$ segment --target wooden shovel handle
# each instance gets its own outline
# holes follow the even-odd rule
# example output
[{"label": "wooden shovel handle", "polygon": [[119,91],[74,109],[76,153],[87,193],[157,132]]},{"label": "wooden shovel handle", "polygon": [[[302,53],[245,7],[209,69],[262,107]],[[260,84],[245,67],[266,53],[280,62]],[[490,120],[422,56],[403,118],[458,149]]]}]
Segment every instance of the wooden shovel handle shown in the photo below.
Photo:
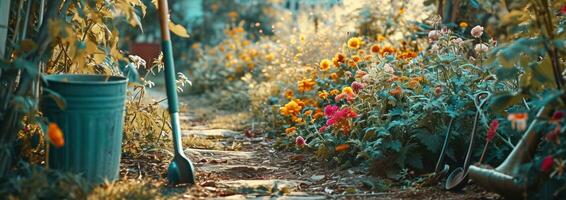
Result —
[{"label": "wooden shovel handle", "polygon": [[158,6],[160,21],[161,31],[162,39],[165,41],[169,41],[170,39],[169,22],[169,12],[167,0],[158,0]]}]

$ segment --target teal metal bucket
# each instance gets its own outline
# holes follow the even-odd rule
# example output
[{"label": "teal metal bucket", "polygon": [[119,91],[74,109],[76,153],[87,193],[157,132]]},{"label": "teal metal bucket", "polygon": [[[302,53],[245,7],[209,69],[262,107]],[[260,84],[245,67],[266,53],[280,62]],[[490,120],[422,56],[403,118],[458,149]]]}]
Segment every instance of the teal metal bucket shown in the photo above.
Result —
[{"label": "teal metal bucket", "polygon": [[65,109],[59,109],[54,99],[46,97],[42,99],[41,106],[44,115],[51,122],[57,123],[63,132],[65,142],[63,147],[57,148],[52,145],[49,150],[49,167],[53,169],[82,174],[90,183],[97,184],[118,179],[124,119],[127,79],[123,77],[99,75],[82,75],[63,74],[59,75],[48,75],[44,77],[46,81],[45,88],[57,93],[66,101]]}]

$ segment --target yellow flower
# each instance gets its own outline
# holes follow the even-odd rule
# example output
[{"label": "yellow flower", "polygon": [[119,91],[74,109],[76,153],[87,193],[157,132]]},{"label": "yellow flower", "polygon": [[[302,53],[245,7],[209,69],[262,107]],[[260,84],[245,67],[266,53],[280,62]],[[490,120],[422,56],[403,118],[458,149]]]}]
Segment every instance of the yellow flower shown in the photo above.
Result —
[{"label": "yellow flower", "polygon": [[285,90],[284,94],[285,98],[290,99],[292,99],[294,95],[293,91],[289,89],[288,89],[286,90]]},{"label": "yellow flower", "polygon": [[351,87],[347,86],[343,88],[342,91],[343,94],[354,94],[353,89]]},{"label": "yellow flower", "polygon": [[270,54],[265,55],[265,59],[268,61],[273,61],[275,57],[276,56],[272,53],[268,53]]},{"label": "yellow flower", "polygon": [[293,118],[291,118],[293,122],[300,124],[303,124],[305,122],[303,118],[298,117],[294,116],[291,117]]},{"label": "yellow flower", "polygon": [[320,63],[320,70],[322,71],[326,71],[330,68],[331,62],[331,61],[327,59],[323,59]]},{"label": "yellow flower", "polygon": [[358,37],[353,37],[348,40],[347,44],[350,49],[358,49],[360,48],[362,44],[362,40]]},{"label": "yellow flower", "polygon": [[460,22],[459,25],[461,28],[466,28],[470,25],[466,22]]},{"label": "yellow flower", "polygon": [[308,91],[313,90],[316,83],[313,79],[304,79],[300,81],[298,81],[298,89],[300,92],[304,92]]},{"label": "yellow flower", "polygon": [[319,98],[323,99],[327,99],[329,94],[324,89],[322,92],[321,90],[318,94]]},{"label": "yellow flower", "polygon": [[280,108],[280,113],[285,116],[294,116],[299,114],[302,108],[296,101],[289,101],[285,106]]},{"label": "yellow flower", "polygon": [[378,34],[376,38],[377,40],[377,41],[381,42],[385,40],[385,38],[382,34]]}]

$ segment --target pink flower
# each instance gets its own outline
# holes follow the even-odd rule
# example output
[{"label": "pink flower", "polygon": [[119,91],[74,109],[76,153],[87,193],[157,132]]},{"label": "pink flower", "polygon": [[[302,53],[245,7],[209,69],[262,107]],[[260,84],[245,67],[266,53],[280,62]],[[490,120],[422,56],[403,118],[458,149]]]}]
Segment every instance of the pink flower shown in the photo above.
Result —
[{"label": "pink flower", "polygon": [[348,96],[346,93],[342,93],[340,94],[335,97],[335,101],[338,102],[345,98],[349,97]]},{"label": "pink flower", "polygon": [[357,79],[358,78],[361,78],[369,73],[366,72],[361,70],[357,70],[355,75]]},{"label": "pink flower", "polygon": [[488,46],[482,43],[480,44],[476,44],[474,50],[478,53],[487,52],[489,50]]},{"label": "pink flower", "polygon": [[354,92],[358,93],[361,90],[366,86],[362,83],[355,81],[351,84],[352,89],[353,87]]},{"label": "pink flower", "polygon": [[386,63],[384,66],[384,71],[387,73],[391,73],[391,74],[395,72],[394,68],[392,68],[390,64]]},{"label": "pink flower", "polygon": [[324,109],[324,113],[327,118],[331,117],[332,116],[338,111],[339,107],[335,105],[327,105]]},{"label": "pink flower", "polygon": [[321,131],[321,133],[326,131],[329,126],[327,125],[322,126],[319,130],[320,133]]},{"label": "pink flower", "polygon": [[440,31],[437,30],[433,30],[428,33],[428,37],[429,39],[435,41],[433,40],[438,40],[441,34]]},{"label": "pink flower", "polygon": [[552,168],[554,163],[554,159],[552,155],[547,155],[543,160],[540,166],[540,170],[543,172],[548,173]]},{"label": "pink flower", "polygon": [[498,120],[494,119],[490,124],[490,126],[486,135],[486,141],[488,142],[492,141],[496,134],[496,132],[499,126],[499,124]]},{"label": "pink flower", "polygon": [[471,34],[472,36],[476,38],[480,38],[482,36],[484,29],[482,26],[477,25],[477,27],[476,25],[473,29],[472,27]]},{"label": "pink flower", "polygon": [[304,147],[306,145],[306,141],[302,136],[298,136],[295,141],[296,145],[299,147]]}]

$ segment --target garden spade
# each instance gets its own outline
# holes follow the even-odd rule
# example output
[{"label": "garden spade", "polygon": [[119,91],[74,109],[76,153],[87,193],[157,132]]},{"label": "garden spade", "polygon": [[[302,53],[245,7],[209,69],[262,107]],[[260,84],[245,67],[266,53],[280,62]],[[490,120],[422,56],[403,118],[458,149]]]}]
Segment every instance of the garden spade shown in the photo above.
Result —
[{"label": "garden spade", "polygon": [[173,136],[174,150],[174,157],[168,168],[167,176],[170,184],[195,184],[195,174],[193,165],[183,152],[181,141],[181,134],[179,118],[178,98],[176,88],[175,72],[172,51],[172,46],[168,24],[169,24],[169,18],[167,0],[159,0],[158,3],[160,20],[160,24],[162,40],[162,50],[164,55],[166,90],[168,102],[168,109],[171,116],[171,123]]}]

